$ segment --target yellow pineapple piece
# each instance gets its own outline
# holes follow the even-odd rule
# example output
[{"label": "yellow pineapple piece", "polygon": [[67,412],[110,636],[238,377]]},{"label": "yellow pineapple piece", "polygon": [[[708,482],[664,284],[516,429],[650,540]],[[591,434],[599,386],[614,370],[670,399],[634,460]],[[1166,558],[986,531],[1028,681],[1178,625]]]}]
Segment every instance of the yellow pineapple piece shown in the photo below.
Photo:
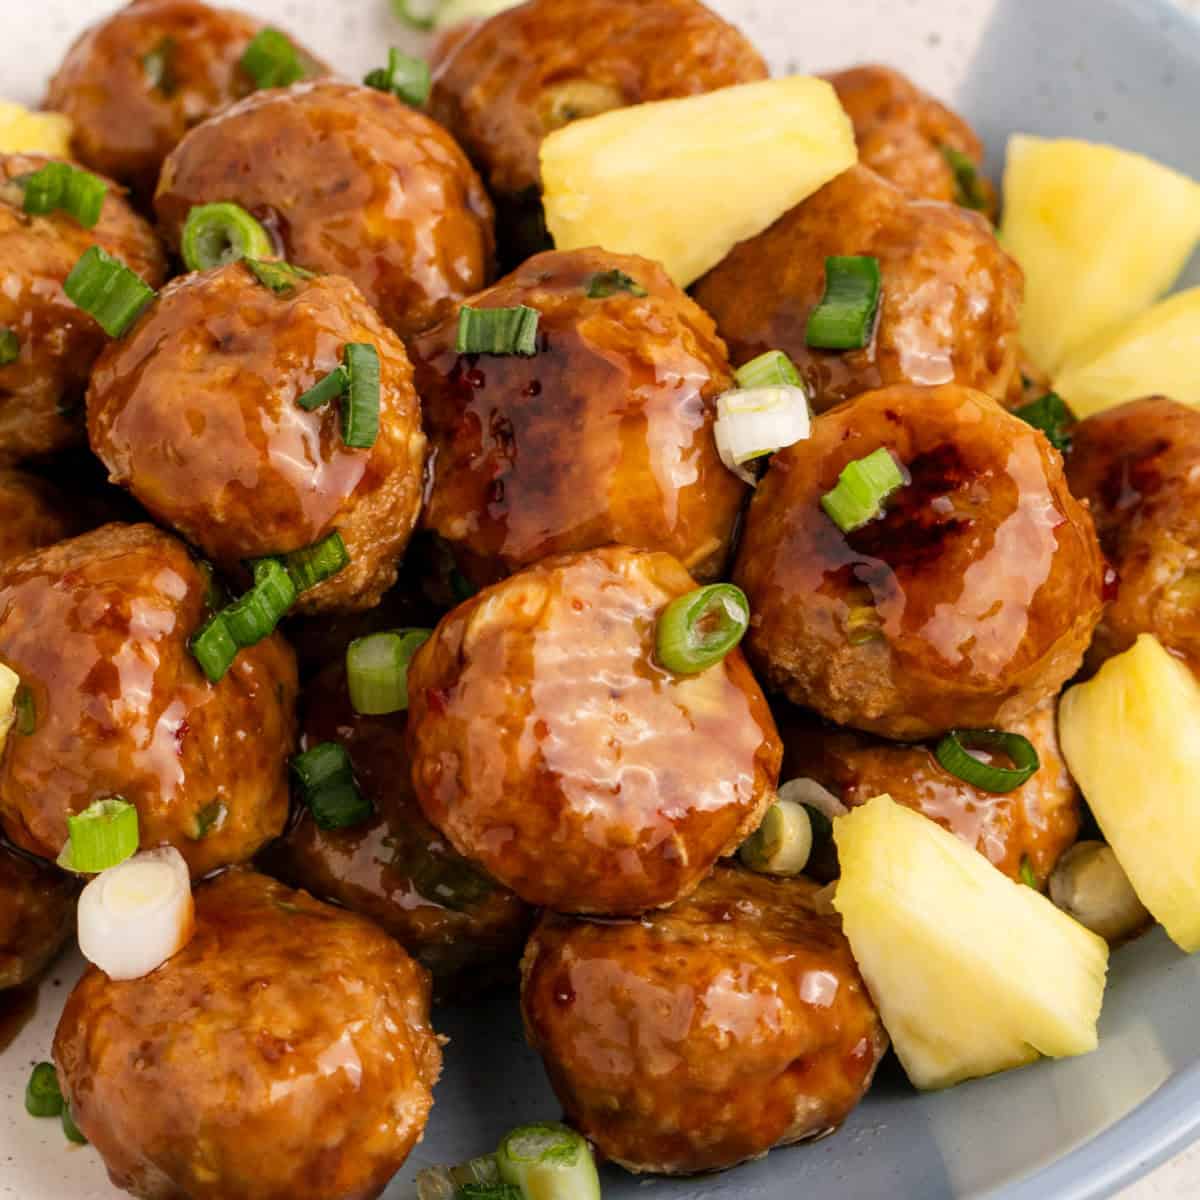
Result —
[{"label": "yellow pineapple piece", "polygon": [[1200,287],[1176,294],[1150,308],[1114,334],[1102,335],[1071,356],[1055,379],[1054,388],[1081,418],[1130,400],[1152,394],[1165,394],[1176,400],[1200,406],[1200,375],[1195,366],[1200,357]]},{"label": "yellow pineapple piece", "polygon": [[842,872],[834,900],[856,960],[908,1076],[919,1089],[938,1088],[1029,1063],[1041,1055],[1062,1057],[1094,1050],[1107,969],[1107,943],[1064,914],[1035,889],[1009,879],[970,846],[925,817],[883,795],[834,820],[834,833]]},{"label": "yellow pineapple piece", "polygon": [[61,158],[69,157],[73,125],[70,119],[60,114],[35,112],[15,103],[0,100],[0,153],[32,153]]},{"label": "yellow pineapple piece", "polygon": [[1144,156],[1097,143],[1016,135],[1009,140],[1004,181],[1002,241],[1025,271],[1026,286],[1021,328],[1022,345],[1035,365],[1053,377],[1067,358],[1091,340],[1122,326],[1170,288],[1200,239],[1200,184]]},{"label": "yellow pineapple piece", "polygon": [[1131,649],[1108,660],[1091,680],[1067,690],[1059,709],[1060,741],[1069,766],[1139,899],[1178,945],[1189,953],[1200,949],[1200,684],[1190,670],[1166,651],[1154,636],[1142,635]]},{"label": "yellow pineapple piece", "polygon": [[858,159],[852,127],[831,86],[821,79],[797,76],[725,88],[708,94],[621,108],[568,124],[545,138],[540,155],[547,225],[559,250],[598,246],[611,251],[637,254],[661,262],[678,285],[684,288],[723,259],[737,242],[753,237]]}]

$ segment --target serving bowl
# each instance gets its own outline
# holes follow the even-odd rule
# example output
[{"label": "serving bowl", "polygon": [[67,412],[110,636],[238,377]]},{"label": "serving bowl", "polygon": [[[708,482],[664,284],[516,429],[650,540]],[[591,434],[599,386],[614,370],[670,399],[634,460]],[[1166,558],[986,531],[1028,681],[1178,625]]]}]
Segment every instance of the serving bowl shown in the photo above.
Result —
[{"label": "serving bowl", "polygon": [[[944,1093],[917,1096],[890,1058],[869,1097],[837,1134],[821,1142],[782,1151],[726,1174],[672,1181],[605,1172],[605,1198],[782,1200],[794,1196],[1089,1200],[1110,1195],[1200,1134],[1200,1041],[1194,1036],[1200,999],[1200,961],[1186,958],[1157,930],[1114,954],[1096,1053],[973,1082]],[[709,0],[713,7],[742,26],[768,56],[776,73],[823,70],[859,61],[891,62],[955,105],[972,121],[990,149],[992,174],[1000,173],[1006,136],[1014,131],[1087,137],[1138,150],[1200,178],[1200,141],[1194,135],[1194,114],[1200,110],[1200,23],[1166,0],[847,0],[828,6],[806,0]],[[435,1023],[452,1039],[427,1136],[386,1195],[391,1200],[412,1197],[415,1172],[429,1163],[459,1161],[492,1146],[514,1123],[557,1115],[557,1107],[537,1060],[522,1042],[515,994],[503,990],[470,1007],[441,1009]],[[0,1058],[0,1199],[99,1200],[115,1195],[94,1152],[65,1144],[57,1123],[29,1120],[21,1101],[31,1063],[46,1058],[62,1001],[80,968],[79,959],[67,958],[43,986],[35,1015]],[[279,21],[349,74],[362,74],[389,43],[418,48],[389,15],[385,0],[245,0],[239,6]],[[7,22],[0,58],[0,89],[11,98],[35,102],[73,33],[112,7],[114,0],[0,0]],[[1180,286],[1200,282],[1200,263],[1193,262]]]}]

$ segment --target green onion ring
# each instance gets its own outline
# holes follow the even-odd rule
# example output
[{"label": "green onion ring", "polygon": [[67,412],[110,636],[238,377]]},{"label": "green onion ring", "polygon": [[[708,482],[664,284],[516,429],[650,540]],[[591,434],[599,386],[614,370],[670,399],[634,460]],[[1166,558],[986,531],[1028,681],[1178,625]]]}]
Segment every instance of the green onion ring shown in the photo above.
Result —
[{"label": "green onion ring", "polygon": [[661,613],[656,626],[656,657],[663,667],[677,674],[696,674],[720,662],[738,645],[749,626],[750,613],[747,598],[740,588],[727,582],[702,587],[672,601]]},{"label": "green onion ring", "polygon": [[[1040,766],[1040,759],[1032,743],[1022,735],[998,730],[952,730],[941,739],[934,752],[939,765],[950,774],[973,786],[990,793],[1003,794],[1014,791],[1034,775]],[[1014,764],[1013,768],[1002,768],[983,763],[968,753],[969,748],[1002,752]]]}]

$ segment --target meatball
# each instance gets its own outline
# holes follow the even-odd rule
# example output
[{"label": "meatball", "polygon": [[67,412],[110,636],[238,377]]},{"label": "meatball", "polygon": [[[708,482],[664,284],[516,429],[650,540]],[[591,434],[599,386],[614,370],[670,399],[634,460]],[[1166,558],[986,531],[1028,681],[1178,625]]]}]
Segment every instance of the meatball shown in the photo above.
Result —
[{"label": "meatball", "polygon": [[1133,401],[1090,417],[1075,426],[1067,476],[1074,494],[1089,504],[1105,554],[1117,574],[1088,658],[1092,666],[1132,645],[1139,634],[1149,632],[1200,670],[1200,411],[1159,395]]},{"label": "meatball", "polygon": [[523,964],[522,1004],[529,1041],[542,1055],[554,1089],[569,1119],[609,1158],[630,1170],[682,1174],[725,1168],[784,1145],[827,1134],[843,1121],[867,1090],[888,1041],[835,917],[817,915],[812,898],[817,886],[803,879],[776,881],[722,866],[685,901],[641,921],[595,923],[547,913],[529,943]]},{"label": "meatball", "polygon": [[[894,744],[850,730],[831,728],[798,712],[777,716],[785,750],[783,779],[812,778],[850,808],[883,793],[938,822],[975,848],[1004,873],[1020,881],[1030,875],[1043,884],[1064,851],[1074,843],[1080,828],[1080,799],[1059,747],[1056,729],[1057,698],[1046,699],[1026,717],[1009,723],[1007,731],[1025,736],[1038,752],[1040,768],[1027,782],[1010,793],[998,794],[979,790],[941,768],[930,746]],[[976,757],[1008,767],[1004,758],[975,750]]]},{"label": "meatball", "polygon": [[77,886],[71,877],[55,869],[21,856],[0,845],[0,991],[29,983],[36,979],[56,956],[73,932]]},{"label": "meatball", "polygon": [[[337,575],[298,598],[298,611],[355,610],[372,606],[396,579],[396,565],[419,513],[426,445],[410,365],[401,341],[385,327],[352,282],[333,276],[299,280],[281,294],[258,282],[246,265],[236,263],[173,281],[130,333],[111,345],[96,365],[88,393],[88,424],[92,448],[109,469],[111,480],[129,489],[155,518],[176,529],[225,570],[235,572],[243,560],[295,551],[339,531],[351,562]],[[309,413],[297,399],[340,365],[346,344],[374,345],[381,367],[379,435],[372,449],[350,449],[342,439],[338,402]]]},{"label": "meatball", "polygon": [[[540,254],[469,304],[479,308],[527,305],[540,311],[537,355],[461,356],[455,352],[456,318],[415,339],[410,347],[434,456],[434,478],[423,523],[448,544],[460,570],[475,583],[489,583],[548,555],[616,543],[671,553],[700,578],[716,577],[725,563],[747,487],[721,463],[712,438],[717,395],[734,386],[724,348],[709,319],[653,262],[594,249]],[[623,290],[592,299],[588,292],[617,277],[622,272],[639,294]]]},{"label": "meatball", "polygon": [[[984,217],[955,206],[910,200],[897,188],[863,166],[856,166],[840,175],[756,238],[741,243],[695,286],[696,299],[714,318],[738,365],[772,348],[786,351],[801,369],[817,411],[867,390],[900,382],[929,386],[956,382],[1004,400],[1017,373],[1019,310],[1023,295],[1023,276],[1017,264],[1001,249]],[[865,349],[840,352],[808,348],[806,324],[824,293],[827,256],[874,256],[880,264],[882,288],[875,331]]]},{"label": "meatball", "polygon": [[[65,113],[75,124],[73,149],[80,161],[129,185],[143,204],[151,199],[163,160],[189,129],[253,89],[255,83],[239,66],[240,59],[262,25],[247,15],[188,0],[137,0],[87,30],[74,44],[50,84],[45,107]],[[312,72],[324,71],[313,57],[302,52],[303,59]]]},{"label": "meatball", "polygon": [[0,332],[10,330],[19,342],[18,358],[0,368],[0,464],[53,454],[84,442],[83,399],[92,365],[108,339],[98,324],[66,297],[62,284],[89,246],[98,245],[121,260],[155,288],[165,279],[166,259],[149,225],[133,211],[114,184],[109,187],[97,225],[88,231],[64,211],[42,216],[28,216],[7,184],[44,166],[49,159],[21,154],[0,155]]},{"label": "meatball", "polygon": [[195,933],[188,944],[162,967],[141,979],[117,983],[94,967],[88,969],[66,1003],[52,1050],[62,1088],[77,1124],[101,1156],[115,1185],[148,1200],[369,1200],[380,1195],[422,1134],[442,1062],[439,1042],[429,1025],[429,978],[401,947],[371,923],[249,871],[235,869],[196,889]]},{"label": "meatball", "polygon": [[78,531],[78,516],[69,508],[66,496],[53,484],[43,478],[16,470],[0,468],[0,568],[6,562],[63,539]]},{"label": "meatball", "polygon": [[757,824],[772,799],[782,750],[766,702],[738,650],[698,675],[675,676],[654,659],[655,623],[663,607],[696,586],[678,562],[667,555],[614,547],[545,561],[482,592],[446,616],[410,665],[408,739],[416,795],[427,816],[458,850],[528,902],[566,912],[631,914],[666,905],[691,891],[721,855],[730,854]]},{"label": "meatball", "polygon": [[[815,419],[811,438],[776,453],[751,505],[733,576],[751,600],[748,655],[772,686],[831,720],[901,740],[929,738],[952,728],[1007,728],[1057,691],[1079,666],[1101,610],[1103,565],[1092,521],[1067,488],[1061,458],[1040,433],[978,392],[953,385],[932,389],[898,386],[867,393]],[[823,510],[819,499],[834,488],[843,469],[882,447],[898,460],[908,482],[888,500],[884,515],[845,535]]]},{"label": "meatball", "polygon": [[350,703],[344,667],[335,663],[312,683],[304,729],[305,744],[336,742],[348,750],[358,784],[375,809],[375,815],[362,826],[332,830],[320,829],[305,808],[284,840],[272,847],[264,860],[265,870],[373,919],[437,977],[457,983],[485,983],[488,969],[515,965],[529,925],[528,909],[515,896],[462,859],[426,820],[413,793],[410,765],[404,744],[405,712],[376,717],[357,714]]},{"label": "meatball", "polygon": [[137,806],[142,848],[168,843],[178,847],[195,876],[249,857],[283,828],[288,804],[286,761],[294,746],[295,663],[291,651],[277,635],[243,651],[220,684],[210,684],[188,650],[188,639],[205,620],[208,579],[180,542],[149,525],[109,525],[7,564],[0,578],[0,660],[19,675],[32,707],[33,732],[11,732],[0,768],[0,819],[12,842],[47,859],[57,856],[68,838],[67,818],[103,798],[120,796]]},{"label": "meatball", "polygon": [[[894,69],[870,63],[827,75],[853,124],[861,163],[897,186],[911,199],[953,203],[963,199],[947,151],[962,155],[976,167],[981,169],[985,151],[978,137],[966,121]],[[995,202],[991,184],[979,174],[980,205],[989,211]]]},{"label": "meatball", "polygon": [[454,134],[482,172],[501,210],[502,236],[513,264],[545,245],[540,218],[540,144],[547,134],[573,120],[624,106],[707,92],[767,77],[767,65],[743,35],[696,0],[532,0],[482,21],[464,36],[444,38],[435,46],[431,114]]},{"label": "meatball", "polygon": [[192,130],[166,159],[154,204],[166,237],[176,247],[191,206],[232,200],[258,216],[277,237],[278,248],[289,261],[310,269],[341,274],[353,280],[388,324],[405,337],[427,328],[455,309],[457,301],[491,281],[494,251],[492,206],[480,180],[457,144],[438,124],[388,93],[347,83],[325,81],[256,94]]}]

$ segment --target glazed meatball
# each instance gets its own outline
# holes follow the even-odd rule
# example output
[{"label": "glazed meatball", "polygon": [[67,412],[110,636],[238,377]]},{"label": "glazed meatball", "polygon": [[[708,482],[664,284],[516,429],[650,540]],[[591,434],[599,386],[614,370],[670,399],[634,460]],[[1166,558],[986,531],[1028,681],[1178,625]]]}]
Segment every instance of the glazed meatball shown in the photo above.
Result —
[{"label": "glazed meatball", "polygon": [[[224,569],[233,573],[244,560],[296,551],[339,531],[351,560],[347,567],[297,600],[298,611],[353,610],[372,606],[396,579],[396,565],[416,521],[421,501],[425,446],[411,368],[402,343],[385,327],[353,284],[334,275],[299,281],[280,294],[259,282],[244,264],[235,264],[174,280],[128,335],[112,344],[96,365],[88,394],[88,424],[92,447],[108,468],[113,482],[128,488],[156,519],[173,527]],[[346,344],[369,343],[378,353],[381,368],[379,434],[371,449],[352,449],[343,442],[338,402],[310,412],[299,407],[297,399],[340,365]]]},{"label": "glazed meatball", "polygon": [[0,332],[10,330],[19,342],[18,358],[0,368],[0,464],[54,454],[84,441],[83,400],[92,364],[108,340],[98,323],[66,297],[62,286],[81,256],[94,244],[120,259],[155,288],[166,277],[164,255],[149,225],[135,213],[114,185],[109,186],[96,227],[86,230],[64,211],[36,217],[24,213],[22,194],[6,185],[43,167],[49,159],[21,154],[0,155]]},{"label": "glazed meatball", "polygon": [[1073,448],[1068,458],[1068,479],[1074,493],[1090,506],[1103,549],[1116,574],[1088,659],[1092,666],[1130,647],[1141,633],[1151,633],[1167,647],[1183,655],[1200,671],[1200,412],[1189,406],[1159,396],[1136,400],[1087,418],[1073,429]]},{"label": "glazed meatball", "polygon": [[[1056,729],[1057,698],[1046,699],[1027,716],[1006,726],[1007,731],[1027,737],[1039,755],[1040,767],[1030,779],[1013,791],[1001,795],[977,789],[941,768],[931,746],[896,744],[850,730],[831,728],[799,712],[776,713],[785,749],[782,779],[812,778],[850,808],[883,793],[938,822],[974,847],[1009,877],[1045,882],[1063,852],[1075,842],[1080,826],[1080,797],[1059,748]],[[1011,765],[1001,756],[973,750],[979,759],[1002,767]]]},{"label": "glazed meatball", "polygon": [[335,663],[312,682],[303,729],[307,747],[332,741],[347,748],[359,787],[375,808],[375,815],[363,825],[342,829],[321,829],[305,808],[284,839],[271,848],[263,862],[266,871],[371,918],[409,950],[436,977],[457,983],[485,983],[490,969],[515,966],[529,925],[529,911],[516,897],[464,860],[426,820],[414,795],[404,739],[406,712],[377,717],[357,714],[350,703],[344,666]]},{"label": "glazed meatball", "polygon": [[[737,365],[773,348],[787,352],[801,369],[817,411],[867,390],[898,383],[928,386],[957,382],[1004,400],[1017,370],[1019,309],[1023,294],[1023,276],[1017,264],[1001,249],[984,217],[955,206],[910,200],[897,188],[863,166],[856,166],[840,175],[757,237],[741,243],[696,285],[695,298],[713,315]],[[823,296],[827,256],[874,256],[880,264],[882,288],[876,327],[866,348],[841,352],[808,348],[806,324]]]},{"label": "glazed meatball", "polygon": [[78,516],[69,508],[66,496],[50,482],[37,476],[16,470],[0,468],[0,568],[7,561],[60,541],[79,530]]},{"label": "glazed meatball", "polygon": [[633,914],[670,903],[691,891],[721,855],[730,854],[757,824],[773,797],[781,750],[770,712],[738,649],[699,674],[677,677],[654,661],[655,623],[664,606],[696,586],[686,571],[668,555],[616,547],[546,560],[480,593],[446,616],[410,665],[408,741],[417,796],[427,816],[461,852],[528,902],[566,912]]},{"label": "glazed meatball", "polygon": [[[965,120],[893,69],[870,63],[827,75],[853,124],[861,163],[900,188],[911,199],[953,203],[964,201],[947,151],[961,154],[979,169],[985,155],[981,141]],[[976,176],[981,193],[978,206],[990,211],[994,198],[990,184],[981,174]]]},{"label": "glazed meatball", "polygon": [[[461,356],[455,352],[456,317],[411,343],[416,380],[434,453],[434,479],[423,523],[449,545],[460,570],[474,583],[489,583],[548,555],[616,543],[672,553],[699,578],[714,578],[725,564],[746,486],[721,463],[712,438],[717,396],[734,385],[725,352],[709,318],[653,262],[594,250],[540,254],[469,304],[483,309],[525,304],[540,311],[537,355]],[[588,298],[614,271],[623,273],[641,295],[619,289],[605,298]]]},{"label": "glazed meatball", "polygon": [[35,980],[57,955],[73,932],[77,886],[71,876],[0,846],[0,991],[24,985]]},{"label": "glazed meatball", "polygon": [[191,131],[166,159],[154,204],[166,237],[176,247],[191,206],[232,200],[259,217],[277,237],[279,251],[291,262],[310,269],[340,274],[353,280],[387,323],[403,337],[418,333],[456,308],[456,301],[490,282],[494,252],[492,207],[481,182],[457,144],[439,125],[386,92],[340,82],[326,81],[256,94]]},{"label": "glazed meatball", "polygon": [[576,119],[620,107],[706,92],[767,77],[767,66],[745,37],[696,0],[531,0],[480,23],[464,35],[441,39],[435,48],[431,114],[454,134],[479,167],[497,202],[510,265],[547,244],[540,220],[540,146],[544,136]]},{"label": "glazed meatball", "polygon": [[[1101,611],[1102,561],[1091,519],[1068,490],[1060,456],[1039,432],[979,393],[953,385],[934,389],[896,386],[863,395],[815,419],[812,436],[775,455],[751,505],[734,575],[749,597],[752,615],[747,652],[770,685],[831,720],[903,741],[932,737],[952,728],[1008,728],[1059,689],[1078,667]],[[908,480],[889,500],[883,515],[847,535],[821,508],[820,497],[834,489],[843,468],[886,446]]]},{"label": "glazed meatball", "polygon": [[180,542],[149,525],[109,525],[7,564],[0,576],[0,660],[19,675],[32,707],[33,731],[11,733],[0,766],[0,819],[13,843],[45,858],[56,858],[68,838],[67,818],[98,800],[120,795],[138,807],[141,846],[176,845],[197,877],[219,866],[247,859],[283,828],[288,804],[286,761],[294,746],[295,664],[290,648],[276,635],[243,652],[220,684],[210,684],[188,650],[188,640],[207,617],[208,578]]},{"label": "glazed meatball", "polygon": [[200,886],[195,893],[195,931],[191,941],[162,967],[139,979],[116,983],[95,967],[88,968],[67,1002],[54,1039],[54,1058],[63,1092],[77,1124],[101,1156],[115,1185],[147,1200],[372,1200],[380,1195],[422,1134],[442,1062],[439,1042],[429,1026],[429,978],[399,945],[368,921],[240,868]]},{"label": "glazed meatball", "polygon": [[[253,89],[255,83],[239,66],[240,59],[262,25],[247,15],[188,0],[137,0],[87,30],[74,44],[49,86],[45,107],[65,113],[75,124],[73,150],[81,162],[112,176],[133,189],[140,202],[151,199],[163,160],[189,129]],[[324,70],[312,56],[301,50],[302,59],[313,74]]]},{"label": "glazed meatball", "polygon": [[685,901],[641,921],[595,923],[547,913],[528,945],[523,965],[523,1009],[529,1042],[542,1054],[552,1085],[570,1119],[604,1155],[630,1170],[682,1174],[726,1168],[772,1149],[829,1133],[844,1120],[866,1091],[888,1042],[835,917],[816,915],[813,900],[816,885],[801,879],[780,882],[722,866]]}]

